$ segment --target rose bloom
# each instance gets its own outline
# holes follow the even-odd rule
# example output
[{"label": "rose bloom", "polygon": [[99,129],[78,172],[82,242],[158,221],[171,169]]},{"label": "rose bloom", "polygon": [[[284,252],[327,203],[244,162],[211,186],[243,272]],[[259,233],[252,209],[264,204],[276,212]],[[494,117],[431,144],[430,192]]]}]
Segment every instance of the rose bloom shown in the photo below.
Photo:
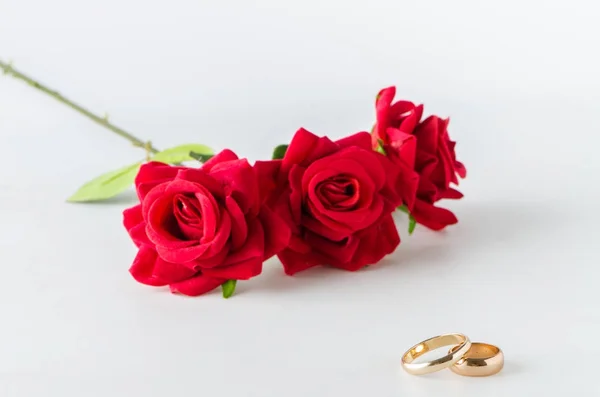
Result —
[{"label": "rose bloom", "polygon": [[231,151],[225,150],[215,156],[199,168],[176,167],[157,162],[144,163],[136,177],[135,184],[140,204],[124,211],[124,225],[139,250],[130,269],[130,273],[138,282],[153,286],[170,286],[171,291],[193,296],[208,292],[230,279],[245,280],[261,273],[263,261],[277,253],[287,245],[290,233],[289,228],[281,219],[262,203],[261,184],[264,180],[245,159],[241,160]]},{"label": "rose bloom", "polygon": [[466,178],[466,169],[463,164],[456,160],[455,149],[455,142],[451,141],[447,129],[449,121],[432,115],[422,122],[423,106],[406,101],[398,101],[392,104],[396,91],[395,86],[380,90],[376,100],[377,121],[372,134],[374,147],[379,143],[383,143],[383,148],[393,162],[413,168],[418,175],[418,187],[414,202],[408,202],[408,208],[416,221],[433,230],[439,230],[459,221],[452,212],[434,205],[440,199],[458,199],[464,196],[450,185],[459,185],[458,177]]},{"label": "rose bloom", "polygon": [[287,274],[293,274],[317,265],[329,265],[339,268],[353,271],[377,262],[396,248],[400,241],[391,213],[403,202],[396,189],[402,171],[383,155],[371,150],[371,138],[368,132],[362,132],[334,142],[325,137],[319,137],[301,128],[293,138],[283,159],[257,163],[256,167],[262,169],[261,173],[271,174],[276,182],[267,202],[270,207],[288,223],[292,230],[289,246],[278,255]]}]

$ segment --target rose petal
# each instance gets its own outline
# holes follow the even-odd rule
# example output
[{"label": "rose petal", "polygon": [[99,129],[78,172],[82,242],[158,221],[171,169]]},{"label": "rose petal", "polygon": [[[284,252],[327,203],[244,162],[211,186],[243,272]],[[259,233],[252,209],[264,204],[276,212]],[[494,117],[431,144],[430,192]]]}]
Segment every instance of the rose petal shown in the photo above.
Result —
[{"label": "rose petal", "polygon": [[443,175],[443,186],[447,189],[451,182],[457,184],[458,182],[454,169],[455,157],[453,153],[451,153],[449,147],[449,140],[447,137],[447,120],[438,119],[438,131],[440,135],[438,146],[438,157],[440,160],[440,174]]},{"label": "rose petal", "polygon": [[[396,159],[411,168],[414,168],[416,155],[417,143],[415,136],[394,128],[388,128],[387,133],[389,137],[389,146],[391,149],[392,153],[388,153],[389,157]],[[388,152],[391,150],[387,148]]]},{"label": "rose petal", "polygon": [[[350,236],[355,230],[354,228],[329,218],[318,210],[311,208],[311,216],[304,216],[302,220],[301,225],[305,228],[316,234],[333,241],[340,241]],[[309,203],[309,207],[313,207],[313,202]],[[363,217],[360,219],[364,219],[364,215]]]},{"label": "rose petal", "polygon": [[260,205],[260,194],[257,179],[255,172],[246,159],[238,160],[219,163],[212,168],[209,175],[221,183],[232,196],[234,197],[244,214],[248,213],[252,216],[257,216]]},{"label": "rose petal", "polygon": [[229,248],[225,247],[224,249],[212,256],[208,257],[201,256],[190,263],[193,269],[197,270],[201,270],[203,271],[214,267],[221,266],[229,254]]},{"label": "rose petal", "polygon": [[391,87],[387,87],[380,90],[376,97],[376,106],[389,106],[392,102],[395,96],[396,92],[396,87],[394,86],[389,86]]},{"label": "rose petal", "polygon": [[[335,232],[344,233],[346,236],[358,230],[364,229],[377,221],[383,213],[384,205],[384,200],[379,196],[375,196],[370,202],[368,207],[364,207],[350,211],[332,211],[323,207],[322,204],[312,198],[309,202],[309,207],[314,218],[330,229]],[[314,223],[310,222],[308,217],[304,217],[302,223],[313,230]],[[323,234],[329,238],[336,239]],[[396,207],[391,207],[390,211]]]},{"label": "rose petal", "polygon": [[156,245],[183,247],[190,246],[190,241],[186,240],[182,234],[177,231],[176,219],[173,213],[173,197],[179,194],[189,195],[193,193],[201,206],[203,225],[203,239],[207,241],[213,239],[217,224],[219,220],[218,215],[219,210],[211,191],[203,184],[182,178],[190,176],[197,177],[207,183],[218,183],[201,171],[189,169],[181,171],[173,181],[158,185],[148,193],[142,204],[142,211],[148,224],[147,231],[148,236]]},{"label": "rose petal", "polygon": [[187,196],[183,194],[176,194],[173,199],[173,214],[177,223],[178,228],[185,240],[200,240],[203,236],[203,223],[202,210],[200,204],[196,198]]},{"label": "rose petal", "polygon": [[221,213],[221,222],[213,240],[205,243],[186,246],[170,245],[157,245],[157,250],[160,256],[165,260],[169,262],[181,263],[192,262],[198,263],[199,258],[202,260],[202,266],[207,267],[212,267],[219,266],[229,250],[229,247],[225,245],[229,239],[231,231],[231,219],[227,212]]},{"label": "rose petal", "polygon": [[218,277],[226,279],[241,280],[247,280],[258,275],[262,272],[263,263],[263,259],[261,258],[252,257],[244,261],[225,266],[221,266],[214,268],[202,270],[204,275],[212,277]]},{"label": "rose petal", "polygon": [[291,236],[291,230],[282,218],[266,206],[261,209],[259,216],[259,218],[262,224],[265,236],[265,242],[263,260],[267,260],[268,259],[282,250],[287,247]]},{"label": "rose petal", "polygon": [[262,225],[258,219],[252,219],[248,225],[248,238],[243,247],[234,252],[230,250],[230,253],[224,261],[222,265],[229,265],[247,260],[251,258],[263,258],[264,254],[264,231]]},{"label": "rose petal", "polygon": [[[208,254],[212,256],[223,250],[226,246],[231,236],[232,221],[229,213],[223,210],[220,215],[220,223],[216,232],[214,238],[210,243]],[[229,249],[228,245],[226,249]],[[208,241],[205,243],[209,243]]]},{"label": "rose petal", "polygon": [[418,125],[415,129],[414,135],[416,136],[417,140],[417,152],[425,152],[431,154],[436,154],[438,147],[438,116],[430,116]]},{"label": "rose petal", "polygon": [[249,226],[249,237],[244,246],[239,251],[231,253],[224,261],[222,265],[208,269],[203,270],[203,273],[208,276],[239,280],[251,278],[261,273],[264,253],[264,232],[261,224],[258,220],[254,220]]},{"label": "rose petal", "polygon": [[338,150],[338,146],[326,137],[319,137],[302,128],[295,134],[290,144],[282,161],[281,171],[287,174],[294,164],[306,166],[318,159],[333,153]]},{"label": "rose petal", "polygon": [[228,149],[225,149],[215,155],[203,164],[201,168],[203,172],[209,173],[213,167],[220,163],[230,161],[237,160],[238,156],[232,151]]},{"label": "rose petal", "polygon": [[335,141],[339,148],[354,147],[354,146],[362,148],[366,150],[371,150],[371,135],[367,132],[359,132],[339,140]]},{"label": "rose petal", "polygon": [[415,171],[419,174],[421,179],[426,181],[431,182],[431,177],[438,165],[438,160],[436,156],[432,154],[428,153],[424,151],[417,151],[415,166]]},{"label": "rose petal", "polygon": [[351,236],[343,241],[337,242],[332,241],[310,232],[306,234],[305,241],[311,246],[314,251],[321,253],[326,260],[319,264],[343,268],[351,261],[355,254],[360,242],[355,236]]},{"label": "rose petal", "polygon": [[294,251],[290,249],[285,249],[278,254],[278,257],[282,264],[286,274],[291,276],[299,272],[324,263],[322,256],[318,253],[309,253],[307,254]]},{"label": "rose petal", "polygon": [[[323,204],[317,195],[316,191],[320,185],[336,178],[351,178],[357,181],[359,188],[359,200],[358,207],[368,206],[373,196],[381,187],[376,186],[373,181],[370,174],[365,170],[361,164],[353,159],[344,159],[334,159],[325,166],[328,162],[316,162],[314,167],[309,167],[302,176],[301,195],[307,195],[313,201]],[[321,205],[319,207],[326,211],[325,206]],[[381,168],[380,172],[384,172]]]},{"label": "rose petal", "polygon": [[139,247],[143,244],[152,244],[148,238],[146,234],[145,229],[146,225],[143,218],[142,213],[141,205],[137,205],[133,207],[128,209],[123,212],[123,223],[131,238],[135,245]]},{"label": "rose petal", "polygon": [[[307,169],[303,177],[303,191],[308,193],[308,205],[314,218],[333,231],[333,235],[323,231],[316,223],[303,219],[303,224],[317,232],[333,239],[335,234],[339,239],[339,234],[346,236],[355,231],[367,227],[378,220],[384,207],[383,202],[376,192],[377,186],[374,185],[375,173],[379,174],[379,178],[386,178],[384,169],[376,156],[386,157],[371,151],[363,151],[366,153],[363,165],[352,158],[343,157],[335,159],[333,155],[321,160],[333,159],[329,163],[319,160]],[[359,204],[352,211],[338,211],[326,208],[317,195],[316,191],[319,184],[339,175],[350,175],[359,181]],[[369,163],[369,167],[364,167],[364,163]],[[385,179],[378,182],[385,182]]]},{"label": "rose petal", "polygon": [[254,165],[254,171],[255,171],[262,203],[266,202],[269,197],[277,187],[277,183],[276,183],[281,165],[281,160],[273,160],[271,161],[256,161]]},{"label": "rose petal", "polygon": [[[379,192],[380,197],[384,198],[384,212],[391,212],[403,202],[402,194],[410,193],[403,189],[405,188],[400,189],[398,184],[405,182],[403,178],[407,178],[410,176],[404,174],[413,173],[412,168],[410,168],[401,162],[395,162],[393,158],[392,159],[379,153],[373,153],[373,157],[378,160],[382,167],[385,171],[386,175],[385,183]],[[415,173],[412,177],[416,177]]]},{"label": "rose petal", "polygon": [[157,200],[164,197],[169,183],[163,183],[156,186],[148,192],[143,201],[141,201],[142,209],[142,214],[144,219],[147,220],[149,219],[148,214],[150,208],[155,202]]},{"label": "rose petal", "polygon": [[319,201],[323,203],[326,208],[338,211],[352,211],[357,205],[360,198],[360,187],[357,179],[352,177],[340,176],[318,183],[315,189],[315,193]]},{"label": "rose petal", "polygon": [[[302,185],[302,182],[306,169],[298,165],[294,165],[289,172],[289,188],[285,193],[289,192],[288,200],[279,203],[278,208],[284,211],[289,211],[293,224],[300,224],[302,217],[302,208],[304,196]],[[287,220],[286,214],[282,216]],[[281,215],[282,211],[276,211]]]},{"label": "rose petal", "polygon": [[414,171],[404,166],[400,168],[400,173],[396,181],[396,191],[400,196],[402,204],[406,205],[409,210],[413,208],[417,193],[419,184],[419,175]]},{"label": "rose petal", "polygon": [[173,213],[173,204],[172,195],[165,194],[152,202],[148,209],[147,216],[147,220],[146,232],[151,242],[157,245],[179,247],[183,247],[191,245],[194,241],[187,240],[178,227],[177,222]]},{"label": "rose petal", "polygon": [[354,271],[358,270],[368,265],[375,264],[380,261],[383,257],[395,251],[400,242],[400,238],[392,216],[390,215],[383,218],[381,222],[362,232],[357,238],[359,244],[352,259],[346,263],[340,264],[336,266],[345,270]]},{"label": "rose petal", "polygon": [[130,229],[129,234],[132,240],[137,247],[139,247],[142,245],[155,245],[149,239],[146,232],[147,226],[145,222],[143,222]]},{"label": "rose petal", "polygon": [[287,248],[288,248],[296,252],[304,254],[309,254],[312,250],[309,244],[308,244],[301,238],[297,235],[292,234]]},{"label": "rose petal", "polygon": [[143,284],[153,286],[162,286],[167,285],[167,282],[156,277],[153,273],[154,268],[157,257],[156,251],[148,246],[141,246],[129,270],[130,273],[136,281]]},{"label": "rose petal", "polygon": [[449,225],[455,224],[459,221],[454,214],[449,210],[437,207],[434,206],[421,200],[416,200],[412,214],[417,222],[433,230],[440,230]]},{"label": "rose petal", "polygon": [[411,113],[413,113],[416,107],[414,103],[409,101],[403,100],[399,100],[391,105],[390,106],[391,117],[395,119],[406,118]]},{"label": "rose petal", "polygon": [[176,180],[190,182],[187,184],[177,184],[173,187],[169,187],[172,191],[176,191],[194,193],[200,191],[199,187],[203,187],[202,191],[208,191],[212,195],[219,198],[224,198],[224,190],[222,185],[208,174],[205,170],[188,168],[180,170],[176,176]]},{"label": "rose petal", "polygon": [[127,209],[123,211],[123,223],[127,231],[128,231],[133,227],[143,222],[144,221],[142,213],[142,209],[141,204],[135,206]]},{"label": "rose petal", "polygon": [[215,237],[219,225],[221,221],[221,209],[214,196],[211,195],[210,192],[204,192],[200,191],[195,193],[194,195],[200,206],[202,214],[202,223],[203,235],[199,242],[206,243],[212,241]]},{"label": "rose petal", "polygon": [[386,132],[390,124],[390,106],[396,94],[396,87],[392,86],[383,89],[379,92],[376,98],[376,116],[377,122],[373,129],[372,142],[373,148],[376,148],[379,144],[379,140],[383,141],[384,145],[388,143],[388,138]]},{"label": "rose petal", "polygon": [[465,167],[461,162],[457,161],[455,163],[455,169],[459,176],[464,179],[467,175],[467,171]]},{"label": "rose petal", "polygon": [[289,186],[283,193],[276,197],[277,201],[270,207],[286,224],[286,225],[292,229],[292,233],[298,234],[299,230],[298,225],[300,224],[301,210],[300,205],[298,208],[298,220],[294,219],[292,213],[290,209],[291,205],[290,198],[290,191]]},{"label": "rose petal", "polygon": [[438,195],[438,190],[436,186],[429,180],[425,178],[421,177],[419,180],[418,190],[417,192],[416,199],[432,204],[440,199]]},{"label": "rose petal", "polygon": [[196,271],[189,267],[184,264],[174,263],[168,262],[164,260],[159,256],[157,256],[152,274],[156,278],[164,281],[167,283],[179,282],[195,276]]},{"label": "rose petal", "polygon": [[307,168],[303,180],[303,190],[307,192],[308,183],[314,176],[317,173],[324,170],[336,170],[338,174],[351,175],[357,177],[361,184],[368,180],[373,182],[377,191],[386,183],[386,173],[377,157],[382,155],[373,151],[355,147],[350,147],[342,149],[338,152],[324,158],[315,161]]},{"label": "rose petal", "polygon": [[418,124],[420,122],[424,111],[424,105],[420,104],[415,107],[414,112]]},{"label": "rose petal", "polygon": [[438,195],[440,200],[441,199],[459,199],[463,197],[462,193],[452,188],[450,188],[444,191],[440,191]]},{"label": "rose petal", "polygon": [[389,127],[395,128],[405,133],[412,134],[416,125],[420,122],[420,118],[422,114],[422,105],[419,110],[412,102],[406,101],[399,101],[390,106],[390,123],[386,132],[389,131]]},{"label": "rose petal", "polygon": [[174,293],[178,293],[189,296],[197,296],[208,292],[218,287],[227,280],[223,279],[207,277],[200,274],[196,276],[180,282],[170,284],[170,290]]},{"label": "rose petal", "polygon": [[231,244],[232,242],[231,250],[237,250],[245,243],[248,236],[248,227],[243,213],[236,201],[230,196],[227,196],[225,204],[230,216],[232,221],[231,234]]},{"label": "rose petal", "polygon": [[159,184],[173,180],[181,169],[185,169],[187,167],[172,166],[159,162],[152,161],[142,165],[135,179],[136,190],[140,201],[143,201],[149,191]]}]

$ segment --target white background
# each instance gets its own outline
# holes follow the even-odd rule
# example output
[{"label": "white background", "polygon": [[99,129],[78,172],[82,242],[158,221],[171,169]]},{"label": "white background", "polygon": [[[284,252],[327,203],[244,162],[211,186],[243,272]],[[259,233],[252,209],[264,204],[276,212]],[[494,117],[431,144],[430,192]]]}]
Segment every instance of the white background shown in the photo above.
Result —
[{"label": "white background", "polygon": [[[211,396],[471,396],[594,395],[600,390],[597,337],[600,333],[599,160],[600,128],[600,32],[597,1],[472,0],[436,1],[267,1],[1,0],[0,5],[0,57],[101,114],[107,110],[113,122],[162,148],[190,142],[206,143],[218,150],[228,147],[251,159],[268,158],[273,146],[287,141],[299,126],[332,138],[371,128],[375,93],[384,86],[397,85],[400,97],[424,103],[426,112],[451,117],[450,131],[470,175],[460,186],[466,198],[446,205],[454,210],[461,222],[439,235],[421,228],[409,239],[404,218],[398,217],[404,243],[380,264],[358,274],[317,268],[290,278],[284,275],[276,259],[267,263],[262,277],[238,284],[237,295],[224,301],[218,291],[192,300],[135,283],[126,272],[136,251],[121,226],[121,211],[135,202],[132,193],[103,204],[69,205],[63,200],[89,178],[140,159],[144,152],[21,82],[0,75],[0,396],[145,396],[188,395]],[[474,340],[498,344],[506,354],[505,370],[493,378],[464,378],[447,371],[424,377],[410,376],[399,369],[401,353],[419,340],[444,332],[465,332]]]}]

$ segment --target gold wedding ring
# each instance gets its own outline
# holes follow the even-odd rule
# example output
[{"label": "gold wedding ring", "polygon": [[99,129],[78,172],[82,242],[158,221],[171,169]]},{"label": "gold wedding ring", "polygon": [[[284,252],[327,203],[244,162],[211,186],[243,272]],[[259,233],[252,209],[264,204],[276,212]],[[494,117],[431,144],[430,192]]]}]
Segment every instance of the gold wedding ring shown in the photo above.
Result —
[{"label": "gold wedding ring", "polygon": [[[454,333],[456,334],[446,334],[434,337],[421,342],[410,348],[402,357],[402,366],[409,374],[420,375],[435,372],[452,366],[460,360],[467,352],[471,346],[469,338],[462,334]],[[430,361],[419,363],[413,363],[414,360],[428,352],[442,347],[452,345],[457,345],[447,355]]]},{"label": "gold wedding ring", "polygon": [[[460,375],[476,377],[488,376],[496,374],[503,368],[504,362],[504,356],[502,351],[496,346],[490,344],[473,342],[469,350],[465,353],[463,357],[450,367],[451,371]],[[449,350],[449,354],[458,351],[458,345]]]}]

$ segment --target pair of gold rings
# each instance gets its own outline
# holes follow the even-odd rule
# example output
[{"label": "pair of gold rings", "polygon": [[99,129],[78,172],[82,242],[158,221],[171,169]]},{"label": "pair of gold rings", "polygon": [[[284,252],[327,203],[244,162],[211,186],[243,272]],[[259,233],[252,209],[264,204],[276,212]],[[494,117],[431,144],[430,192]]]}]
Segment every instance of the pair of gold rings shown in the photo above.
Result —
[{"label": "pair of gold rings", "polygon": [[[454,334],[446,334],[434,337],[421,342],[410,348],[402,357],[402,367],[409,373],[415,375],[429,374],[449,367],[452,372],[465,376],[473,376],[477,377],[494,375],[502,369],[504,364],[504,356],[501,350],[496,346],[484,343],[471,342],[467,336],[458,333]],[[445,356],[429,361],[417,363],[414,362],[417,358],[431,351],[446,346],[452,346]]]}]

